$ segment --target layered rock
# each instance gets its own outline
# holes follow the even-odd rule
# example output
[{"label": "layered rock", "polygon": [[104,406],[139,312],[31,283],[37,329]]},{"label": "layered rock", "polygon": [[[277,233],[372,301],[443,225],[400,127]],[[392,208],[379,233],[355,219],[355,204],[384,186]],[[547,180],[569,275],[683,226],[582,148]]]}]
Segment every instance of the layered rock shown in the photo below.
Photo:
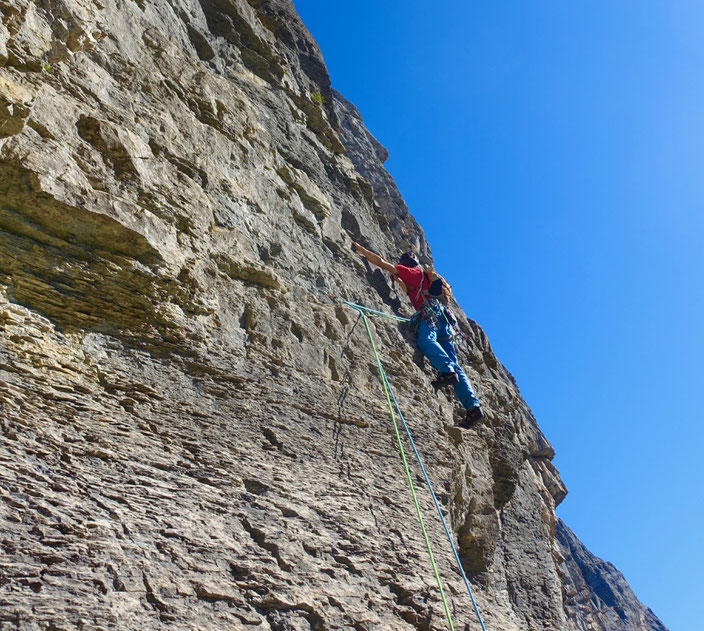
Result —
[{"label": "layered rock", "polygon": [[[428,244],[382,164],[387,152],[367,131],[357,110],[332,89],[322,56],[288,0],[1,0],[0,45],[0,309],[2,556],[0,560],[0,627],[26,629],[120,628],[439,629],[445,620],[407,488],[372,354],[356,313],[339,302],[341,298],[408,315],[406,303],[380,271],[369,268],[349,248],[353,237],[389,258],[412,246],[431,262]],[[430,368],[413,348],[403,325],[373,320],[373,333],[454,535],[488,629],[662,629],[611,567],[594,560],[559,523],[553,510],[567,492],[551,462],[553,452],[507,370],[498,361],[480,327],[460,313],[460,325],[468,340],[459,355],[487,410],[487,422],[468,432],[454,428],[456,405],[451,396],[432,397]],[[427,493],[418,492],[457,628],[477,623]]]},{"label": "layered rock", "polygon": [[659,631],[667,631],[665,627],[650,609],[641,606],[624,577],[613,565],[594,556],[578,539],[562,520],[558,520],[556,531],[556,540],[564,560],[559,569],[563,579],[565,597],[564,606],[572,628],[588,630],[597,628],[606,629],[651,629]]}]

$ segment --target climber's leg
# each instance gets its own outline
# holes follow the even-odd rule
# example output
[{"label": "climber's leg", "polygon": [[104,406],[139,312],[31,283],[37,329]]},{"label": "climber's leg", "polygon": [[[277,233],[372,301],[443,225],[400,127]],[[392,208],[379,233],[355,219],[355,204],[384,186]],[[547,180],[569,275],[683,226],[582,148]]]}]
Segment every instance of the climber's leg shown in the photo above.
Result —
[{"label": "climber's leg", "polygon": [[438,343],[437,336],[437,331],[433,328],[423,319],[421,319],[418,326],[417,342],[420,349],[433,367],[441,373],[446,373],[455,372],[457,367],[454,359],[449,356],[444,348]]},{"label": "climber's leg", "polygon": [[460,366],[457,361],[454,345],[450,337],[445,338],[441,338],[438,343],[443,349],[445,354],[451,361],[455,368],[459,381],[454,387],[455,392],[458,399],[464,408],[468,410],[479,406],[480,404],[472,388],[466,375]]}]

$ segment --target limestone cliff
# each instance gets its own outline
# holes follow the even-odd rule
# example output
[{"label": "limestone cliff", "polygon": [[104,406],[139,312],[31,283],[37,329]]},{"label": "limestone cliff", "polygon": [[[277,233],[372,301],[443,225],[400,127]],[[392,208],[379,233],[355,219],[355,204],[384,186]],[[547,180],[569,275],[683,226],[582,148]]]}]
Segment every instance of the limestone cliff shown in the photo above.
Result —
[{"label": "limestone cliff", "polygon": [[[446,624],[413,510],[372,356],[356,314],[327,294],[402,314],[407,307],[386,278],[349,251],[352,237],[391,259],[410,246],[431,260],[428,244],[382,164],[387,153],[365,128],[355,108],[332,89],[319,49],[287,0],[0,0],[0,413],[1,629],[441,629]],[[613,567],[592,557],[554,515],[566,491],[551,461],[554,454],[509,374],[496,358],[480,326],[460,314],[461,327],[469,339],[460,357],[487,410],[487,420],[471,431],[454,428],[454,398],[431,395],[431,371],[411,345],[403,325],[374,320],[372,330],[454,535],[489,630],[664,630]],[[457,628],[479,628],[427,493],[418,491]]]}]

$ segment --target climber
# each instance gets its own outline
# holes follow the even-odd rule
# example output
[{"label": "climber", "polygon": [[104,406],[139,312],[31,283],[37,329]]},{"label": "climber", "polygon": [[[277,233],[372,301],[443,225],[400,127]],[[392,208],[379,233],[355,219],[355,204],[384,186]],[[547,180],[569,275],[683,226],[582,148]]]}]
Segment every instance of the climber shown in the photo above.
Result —
[{"label": "climber", "polygon": [[449,299],[449,287],[445,281],[431,269],[425,270],[420,266],[417,256],[412,252],[406,252],[401,256],[397,265],[388,262],[375,253],[353,241],[353,250],[362,255],[371,263],[392,274],[393,278],[406,292],[416,311],[417,331],[417,343],[420,349],[440,375],[432,384],[435,389],[448,386],[453,386],[458,399],[467,412],[461,426],[468,428],[484,417],[479,402],[464,372],[458,363],[453,341],[453,331],[456,327],[456,319],[443,303]]}]

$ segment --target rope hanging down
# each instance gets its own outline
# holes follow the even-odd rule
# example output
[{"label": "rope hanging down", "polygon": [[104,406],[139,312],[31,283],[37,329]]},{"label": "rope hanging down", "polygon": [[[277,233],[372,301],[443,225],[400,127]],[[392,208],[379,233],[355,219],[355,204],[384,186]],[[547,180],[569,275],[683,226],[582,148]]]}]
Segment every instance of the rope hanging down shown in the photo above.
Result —
[{"label": "rope hanging down", "polygon": [[399,321],[411,321],[406,318],[391,315],[352,303],[343,300],[343,302],[359,312],[362,317],[378,366],[392,418],[399,447],[413,497],[416,509],[440,591],[449,625],[453,628],[444,594],[420,512],[420,508],[416,498],[400,436],[389,396],[390,395],[421,470],[454,555],[460,573],[463,579],[482,630],[486,631],[479,609],[470,586],[448,527],[445,520],[423,463],[397,401],[382,365],[377,349],[369,328],[366,313],[370,313]]},{"label": "rope hanging down", "polygon": [[364,308],[357,309],[362,317],[377,363],[390,412],[399,449],[415,507],[417,515],[428,552],[435,577],[438,586],[446,617],[450,631],[455,631],[447,602],[434,558],[426,529],[424,524],[420,507],[416,495],[409,467],[406,458],[394,412],[389,391],[388,382],[370,330]]},{"label": "rope hanging down", "polygon": [[342,302],[356,310],[360,312],[364,312],[373,314],[381,316],[385,318],[407,323],[412,321],[411,319],[386,313],[343,300]]}]

